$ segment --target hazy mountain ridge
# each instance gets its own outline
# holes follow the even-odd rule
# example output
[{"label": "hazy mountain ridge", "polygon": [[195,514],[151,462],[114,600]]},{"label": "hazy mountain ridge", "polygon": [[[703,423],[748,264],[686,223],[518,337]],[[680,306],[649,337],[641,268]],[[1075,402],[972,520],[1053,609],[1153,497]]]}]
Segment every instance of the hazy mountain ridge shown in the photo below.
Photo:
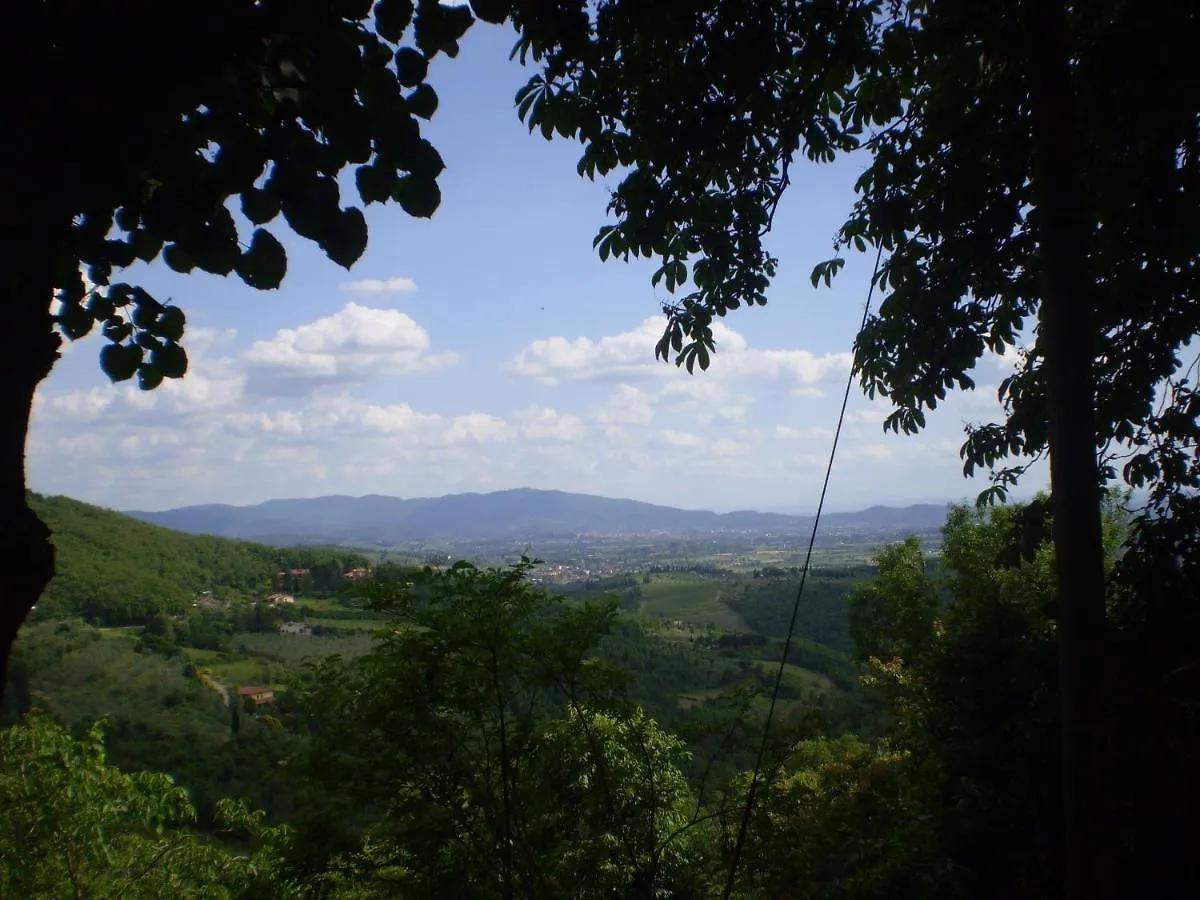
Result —
[{"label": "hazy mountain ridge", "polygon": [[[335,495],[311,498],[270,500],[250,507],[215,504],[184,507],[159,512],[127,511],[127,515],[175,530],[280,543],[385,543],[411,540],[567,537],[579,534],[641,535],[752,532],[801,535],[810,531],[813,517],[743,511],[724,513],[681,509],[636,501],[565,492],[523,488],[489,493],[464,493],[432,498],[403,499],[378,495],[358,497]],[[824,514],[822,530],[864,533],[934,530],[945,521],[946,504],[922,504],[900,508],[877,506],[857,512]]]}]

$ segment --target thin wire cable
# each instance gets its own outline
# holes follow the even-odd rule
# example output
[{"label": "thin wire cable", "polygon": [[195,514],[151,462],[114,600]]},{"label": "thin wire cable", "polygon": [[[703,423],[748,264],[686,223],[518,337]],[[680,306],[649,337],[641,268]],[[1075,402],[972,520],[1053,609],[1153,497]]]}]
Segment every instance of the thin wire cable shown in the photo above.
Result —
[{"label": "thin wire cable", "polygon": [[[821,517],[848,403],[855,376],[853,365],[847,380],[815,517],[782,655],[776,675],[767,716],[755,764],[722,900],[730,899],[740,861],[759,784],[760,774],[783,677],[789,655]],[[865,304],[859,332],[864,328],[869,316],[883,249],[881,244],[878,250]]]}]

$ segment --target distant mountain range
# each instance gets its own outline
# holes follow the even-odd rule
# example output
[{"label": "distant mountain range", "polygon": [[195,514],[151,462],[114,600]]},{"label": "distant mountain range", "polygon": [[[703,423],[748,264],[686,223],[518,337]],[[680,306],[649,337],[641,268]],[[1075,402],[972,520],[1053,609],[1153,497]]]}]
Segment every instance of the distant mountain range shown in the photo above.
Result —
[{"label": "distant mountain range", "polygon": [[[720,514],[582,494],[524,488],[487,493],[465,493],[432,498],[403,499],[378,495],[355,497],[340,495],[303,499],[270,500],[253,506],[198,505],[157,512],[129,511],[127,515],[175,530],[280,544],[328,544],[386,546],[425,540],[464,541],[506,539],[567,538],[579,535],[648,535],[724,533],[805,534],[812,528],[812,517],[742,511]],[[945,522],[946,504],[924,504],[898,508],[875,506],[858,512],[825,514],[821,531],[863,535],[934,530]]]}]

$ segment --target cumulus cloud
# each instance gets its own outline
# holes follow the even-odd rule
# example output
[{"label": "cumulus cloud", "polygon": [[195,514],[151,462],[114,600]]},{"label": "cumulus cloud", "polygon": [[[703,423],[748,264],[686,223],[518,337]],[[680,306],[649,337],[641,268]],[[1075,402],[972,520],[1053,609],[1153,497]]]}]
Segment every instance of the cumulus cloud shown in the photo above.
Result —
[{"label": "cumulus cloud", "polygon": [[404,293],[416,292],[417,288],[414,279],[408,276],[394,276],[384,279],[366,279],[338,284],[338,290],[344,292],[367,293],[371,294]]},{"label": "cumulus cloud", "polygon": [[647,425],[653,418],[655,396],[632,385],[622,384],[604,403],[594,409],[591,416],[595,421],[604,424],[614,424]]},{"label": "cumulus cloud", "polygon": [[[644,377],[689,377],[677,367],[654,360],[653,349],[665,326],[665,317],[655,316],[645,320],[635,329],[596,339],[585,337],[570,339],[559,336],[534,341],[520,350],[510,363],[510,369],[518,374],[535,378],[545,383],[575,380]],[[849,371],[853,355],[847,352],[818,355],[805,350],[752,348],[740,333],[719,322],[712,327],[717,350],[710,368],[701,378],[708,380],[735,379],[741,381],[774,382],[789,387],[795,392],[812,394],[818,385],[833,375],[843,375]]]},{"label": "cumulus cloud", "polygon": [[[558,385],[522,384],[522,401],[509,407],[502,393],[480,393],[474,379],[423,379],[417,391],[401,393],[391,375],[436,369],[455,357],[434,353],[432,337],[407,314],[350,302],[340,311],[241,347],[233,330],[189,329],[189,376],[144,393],[131,383],[95,385],[100,376],[90,359],[83,382],[81,359],[67,382],[58,371],[37,395],[29,458],[33,486],[120,507],[157,508],[202,502],[245,502],[318,493],[385,493],[410,496],[533,485],[690,505],[695,483],[702,483],[715,506],[765,508],[807,494],[823,465],[837,406],[829,401],[801,401],[788,396],[803,388],[818,389],[837,373],[838,359],[799,351],[758,350],[734,332],[719,331],[720,357],[707,374],[692,376],[651,359],[658,322],[635,334],[566,342],[568,354],[558,359],[526,346],[522,374]],[[958,479],[959,425],[953,412],[931,418],[929,432],[916,439],[853,434],[860,420],[878,425],[891,405],[857,398],[841,459],[852,473],[838,502],[895,502],[907,489],[929,496],[971,493]],[[616,383],[586,385],[568,360],[579,348]],[[479,360],[472,376],[489,377]]]},{"label": "cumulus cloud", "polygon": [[288,395],[308,392],[318,386],[359,381],[375,376],[418,372],[456,363],[461,357],[456,353],[429,354],[430,340],[428,333],[409,316],[396,310],[371,308],[351,302],[338,312],[297,328],[280,329],[271,339],[256,341],[242,354],[241,360],[251,376],[251,389],[258,393]]},{"label": "cumulus cloud", "polygon": [[586,431],[583,421],[575,415],[561,413],[552,408],[533,405],[517,413],[515,419],[524,437],[537,440],[542,439],[565,442],[574,442],[583,437]]},{"label": "cumulus cloud", "polygon": [[131,381],[104,384],[88,388],[63,391],[40,389],[34,400],[34,421],[63,425],[93,423],[102,420],[121,423],[141,422],[143,415],[153,411],[158,425],[173,424],[179,419],[207,410],[234,407],[243,397],[245,376],[228,357],[214,357],[211,352],[228,347],[235,333],[232,329],[221,331],[198,328],[188,330],[187,345],[190,366],[184,379],[167,379],[154,391],[142,391]]},{"label": "cumulus cloud", "polygon": [[449,427],[444,434],[445,441],[450,444],[469,443],[485,443],[495,441],[509,441],[515,434],[513,427],[503,419],[484,413],[470,413],[451,418]]},{"label": "cumulus cloud", "polygon": [[744,420],[749,406],[754,399],[746,394],[735,394],[722,382],[704,377],[672,380],[655,393],[655,403],[667,411],[691,413],[703,425],[716,420],[739,422]]},{"label": "cumulus cloud", "polygon": [[299,409],[246,412],[226,417],[226,426],[232,433],[273,439],[302,438],[307,440],[338,439],[387,439],[391,446],[428,447],[509,440],[515,432],[502,418],[479,412],[451,416],[415,410],[409,403],[379,404],[362,401],[343,393],[314,397]]},{"label": "cumulus cloud", "polygon": [[553,337],[534,341],[518,352],[509,365],[514,372],[551,384],[559,381],[641,374],[646,375],[659,371],[669,371],[674,368],[653,359],[653,348],[662,333],[663,317],[653,317],[646,320],[637,329],[593,340],[583,336],[572,340],[562,337]]}]

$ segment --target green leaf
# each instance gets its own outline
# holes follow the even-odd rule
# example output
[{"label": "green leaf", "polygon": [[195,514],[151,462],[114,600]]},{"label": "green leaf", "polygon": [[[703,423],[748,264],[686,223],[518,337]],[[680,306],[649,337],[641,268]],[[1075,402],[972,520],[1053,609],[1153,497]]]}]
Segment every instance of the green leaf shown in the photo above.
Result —
[{"label": "green leaf", "polygon": [[414,6],[412,0],[380,0],[375,8],[376,31],[384,39],[394,44],[399,43],[413,18]]},{"label": "green leaf", "polygon": [[139,219],[137,214],[127,207],[123,207],[116,212],[114,219],[116,224],[122,231],[131,232],[137,228]]},{"label": "green leaf", "polygon": [[88,290],[78,269],[73,269],[68,277],[63,280],[59,287],[59,297],[64,303],[75,304],[82,302]]},{"label": "green leaf", "polygon": [[134,288],[134,306],[131,318],[133,324],[140,329],[152,329],[163,310],[163,306],[149,294],[140,288]]},{"label": "green leaf", "polygon": [[358,167],[355,174],[356,185],[361,199],[367,205],[376,202],[385,202],[389,199],[395,189],[398,178],[394,169],[380,160],[372,164]]},{"label": "green leaf", "polygon": [[108,262],[104,261],[100,261],[88,266],[88,275],[89,279],[93,284],[100,285],[108,285],[111,274],[112,268]]},{"label": "green leaf", "polygon": [[133,326],[129,323],[119,318],[114,317],[107,320],[102,328],[102,333],[105,338],[115,344],[118,344],[128,339],[133,333]]},{"label": "green leaf", "polygon": [[376,152],[388,162],[394,162],[410,152],[413,145],[421,139],[419,122],[405,111],[389,114],[376,127],[374,137],[374,145]]},{"label": "green leaf", "polygon": [[142,349],[135,345],[110,343],[100,350],[100,364],[103,371],[114,383],[130,379],[137,370],[142,358]]},{"label": "green leaf", "polygon": [[458,54],[458,42],[474,22],[474,18],[468,6],[445,6],[438,0],[421,0],[415,23],[415,41],[418,48],[428,57],[432,57],[439,52],[443,52],[452,57]]},{"label": "green leaf", "polygon": [[198,235],[196,241],[188,247],[197,266],[210,274],[227,275],[234,270],[241,256],[241,252],[236,233],[228,234],[215,228],[210,228]]},{"label": "green leaf", "polygon": [[88,299],[87,308],[90,315],[97,321],[102,321],[112,318],[115,313],[115,306],[111,299],[97,291],[92,293]]},{"label": "green leaf", "polygon": [[72,341],[77,340],[87,335],[93,327],[95,320],[91,313],[81,305],[77,303],[63,302],[60,311],[56,316],[56,320],[65,336]]},{"label": "green leaf", "polygon": [[163,372],[152,364],[141,364],[137,370],[139,388],[144,391],[149,391],[155,389],[162,383],[164,376]]},{"label": "green leaf", "polygon": [[369,16],[373,4],[373,0],[340,0],[339,9],[339,13],[346,19],[353,21],[360,21],[365,19]]},{"label": "green leaf", "polygon": [[170,244],[163,251],[163,261],[174,271],[183,274],[188,274],[195,268],[195,262],[190,255],[177,244]]},{"label": "green leaf", "polygon": [[135,297],[134,289],[128,283],[117,283],[109,287],[107,294],[107,298],[116,306],[124,306],[130,303]]},{"label": "green leaf", "polygon": [[134,247],[130,244],[123,241],[105,240],[104,245],[106,258],[112,265],[123,268],[132,264],[136,258]]},{"label": "green leaf", "polygon": [[336,227],[340,215],[338,186],[334,179],[322,176],[307,179],[288,189],[283,195],[282,211],[290,227],[300,236],[320,242],[330,230]]},{"label": "green leaf", "polygon": [[179,341],[184,334],[186,323],[186,318],[184,313],[179,307],[167,306],[162,311],[156,322],[153,330],[155,334],[169,341]]},{"label": "green leaf", "polygon": [[163,246],[163,239],[155,234],[145,229],[139,229],[131,234],[129,242],[136,257],[143,262],[151,262],[159,255]]},{"label": "green leaf", "polygon": [[253,187],[241,193],[241,206],[243,214],[254,224],[259,225],[267,223],[276,217],[280,210],[279,198],[274,191],[267,191]]},{"label": "green leaf", "polygon": [[445,170],[445,164],[440,154],[432,144],[426,139],[420,139],[411,145],[403,155],[401,161],[404,168],[415,176],[429,178],[435,178]]},{"label": "green leaf", "polygon": [[169,343],[151,352],[150,357],[150,364],[162,373],[164,377],[173,379],[181,378],[186,374],[188,367],[188,361],[185,349],[177,343]]},{"label": "green leaf", "polygon": [[236,266],[237,275],[248,285],[259,290],[275,289],[279,287],[286,273],[287,265],[286,252],[278,240],[270,232],[260,228],[254,231],[248,248],[240,257]]},{"label": "green leaf", "polygon": [[655,346],[655,358],[665,361],[669,358],[670,350],[670,331],[666,330]]},{"label": "green leaf", "polygon": [[433,88],[427,84],[420,84],[415,90],[406,97],[406,104],[413,115],[427,120],[431,119],[438,107],[438,97]]},{"label": "green leaf", "polygon": [[368,230],[363,212],[351,206],[342,212],[335,226],[320,245],[332,261],[348,269],[360,258],[366,248],[368,240]]},{"label": "green leaf", "polygon": [[512,0],[470,0],[469,6],[477,19],[492,24],[503,24],[512,11]]},{"label": "green leaf", "polygon": [[438,209],[441,199],[441,192],[436,180],[415,175],[407,175],[400,179],[393,197],[410,216],[421,218],[430,218]]},{"label": "green leaf", "polygon": [[151,351],[163,345],[159,338],[149,331],[141,331],[135,337],[134,342],[143,349]]},{"label": "green leaf", "polygon": [[409,87],[415,87],[424,82],[428,72],[428,61],[422,53],[412,47],[404,47],[396,52],[395,56],[397,79],[402,86]]}]

